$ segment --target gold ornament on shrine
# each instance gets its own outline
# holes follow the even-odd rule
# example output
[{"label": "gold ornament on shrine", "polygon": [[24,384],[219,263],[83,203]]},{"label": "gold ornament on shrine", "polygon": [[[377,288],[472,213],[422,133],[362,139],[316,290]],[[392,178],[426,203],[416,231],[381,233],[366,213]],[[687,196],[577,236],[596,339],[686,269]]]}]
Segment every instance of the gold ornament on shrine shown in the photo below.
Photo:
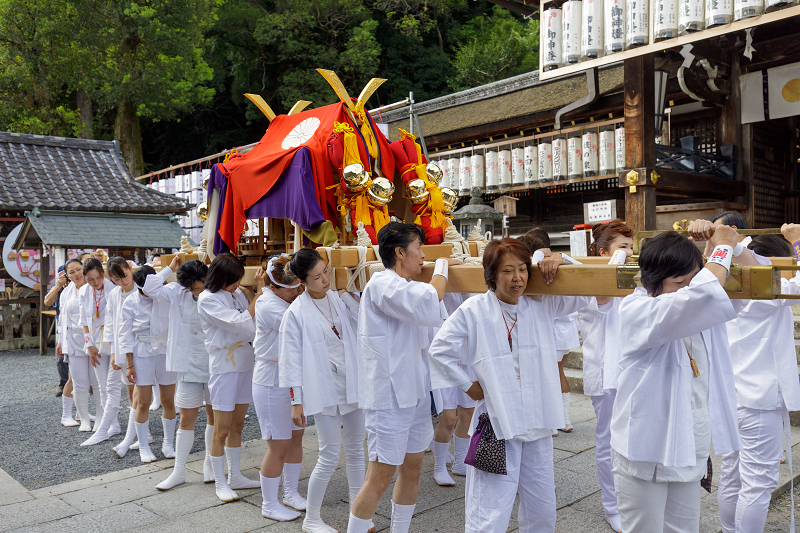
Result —
[{"label": "gold ornament on shrine", "polygon": [[367,194],[369,202],[376,207],[380,207],[388,204],[392,199],[392,195],[395,189],[391,181],[383,177],[379,177],[372,180],[372,184]]},{"label": "gold ornament on shrine", "polygon": [[441,190],[444,202],[444,211],[448,214],[455,210],[457,205],[459,196],[457,192],[450,188],[444,187]]},{"label": "gold ornament on shrine", "polygon": [[357,193],[366,190],[370,184],[370,179],[369,175],[361,164],[356,163],[346,166],[343,170],[343,178],[345,182],[345,185],[351,193]]},{"label": "gold ornament on shrine", "polygon": [[208,187],[210,179],[210,175],[211,174],[207,175],[203,178],[202,186],[204,190],[208,190]]},{"label": "gold ornament on shrine", "polygon": [[207,202],[203,202],[197,205],[197,217],[204,221],[207,220],[208,214],[208,206]]},{"label": "gold ornament on shrine", "polygon": [[405,188],[406,194],[410,202],[414,205],[418,205],[426,202],[430,194],[427,189],[425,181],[421,179],[415,179],[408,183]]},{"label": "gold ornament on shrine", "polygon": [[426,174],[429,180],[437,185],[440,183],[443,177],[443,172],[439,166],[434,163],[428,163],[426,167]]}]

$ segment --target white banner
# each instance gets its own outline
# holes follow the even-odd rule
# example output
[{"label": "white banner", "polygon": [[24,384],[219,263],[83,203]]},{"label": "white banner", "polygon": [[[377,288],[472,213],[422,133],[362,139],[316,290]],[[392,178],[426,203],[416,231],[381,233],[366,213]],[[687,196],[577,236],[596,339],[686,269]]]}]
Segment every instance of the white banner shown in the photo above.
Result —
[{"label": "white banner", "polygon": [[742,103],[741,120],[743,124],[800,115],[800,62],[750,73],[741,76],[741,97]]}]

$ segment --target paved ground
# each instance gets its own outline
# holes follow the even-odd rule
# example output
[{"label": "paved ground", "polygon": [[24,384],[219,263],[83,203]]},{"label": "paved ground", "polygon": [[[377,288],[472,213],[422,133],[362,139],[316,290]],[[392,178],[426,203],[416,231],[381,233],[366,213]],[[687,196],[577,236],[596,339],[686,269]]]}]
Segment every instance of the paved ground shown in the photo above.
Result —
[{"label": "paved ground", "polygon": [[[12,353],[0,353],[0,515],[0,531],[82,531],[109,530],[181,531],[202,530],[300,532],[300,522],[280,524],[260,517],[260,491],[239,491],[243,500],[222,505],[214,495],[213,486],[202,484],[202,453],[194,453],[190,459],[187,483],[167,493],[160,493],[153,487],[168,475],[174,461],[164,460],[142,466],[134,452],[121,461],[111,452],[110,445],[100,445],[88,450],[77,447],[82,438],[74,428],[64,428],[59,425],[60,403],[53,395],[55,370],[52,358]],[[594,461],[594,414],[588,397],[573,393],[571,412],[575,432],[554,438],[558,513],[557,532],[610,533],[602,514]],[[411,530],[418,532],[463,532],[463,478],[456,478],[456,487],[437,487],[432,480],[433,456],[426,454],[419,500]],[[343,458],[327,491],[323,516],[328,523],[344,532],[348,514],[346,477]],[[243,445],[242,466],[245,474],[255,479],[266,445],[259,440],[250,440]],[[787,494],[773,501],[766,532],[788,532],[789,499]],[[304,441],[305,452],[300,487],[303,494],[316,459],[317,443],[315,428],[308,428]],[[715,491],[703,497],[701,532],[719,532]],[[374,522],[382,532],[388,530],[391,503],[385,496]],[[800,428],[793,428],[795,474],[800,471]],[[246,424],[246,436],[256,437],[258,429],[254,416]],[[153,421],[151,426],[159,449],[160,430]],[[781,469],[781,481],[788,480],[787,465]],[[508,531],[516,531],[516,512]]]}]

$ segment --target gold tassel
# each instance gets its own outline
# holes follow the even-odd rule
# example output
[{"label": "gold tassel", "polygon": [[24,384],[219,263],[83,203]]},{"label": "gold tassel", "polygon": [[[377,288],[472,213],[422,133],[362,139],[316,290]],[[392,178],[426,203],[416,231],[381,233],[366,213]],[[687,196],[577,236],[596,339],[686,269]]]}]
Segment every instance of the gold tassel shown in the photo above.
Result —
[{"label": "gold tassel", "polygon": [[360,102],[357,106],[354,112],[357,119],[361,122],[360,129],[362,135],[365,141],[369,154],[373,159],[378,157],[377,141],[374,136],[366,115],[363,102]]}]

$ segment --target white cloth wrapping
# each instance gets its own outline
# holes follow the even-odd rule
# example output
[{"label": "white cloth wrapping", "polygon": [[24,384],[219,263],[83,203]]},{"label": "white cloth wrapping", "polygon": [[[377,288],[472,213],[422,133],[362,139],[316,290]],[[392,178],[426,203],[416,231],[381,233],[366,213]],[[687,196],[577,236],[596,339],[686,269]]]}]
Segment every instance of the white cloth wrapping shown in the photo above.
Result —
[{"label": "white cloth wrapping", "polygon": [[[109,279],[103,278],[104,286],[103,290],[98,292],[88,283],[81,287],[78,293],[78,297],[80,308],[80,327],[89,327],[89,334],[96,348],[103,354],[107,354],[110,347],[103,344],[103,331],[105,324],[107,300],[108,295],[116,287]],[[100,316],[97,317],[98,310]]]},{"label": "white cloth wrapping", "polygon": [[429,328],[441,323],[441,313],[437,291],[430,284],[404,280],[392,270],[388,269],[372,275],[363,292],[359,311],[357,356],[358,374],[358,404],[361,409],[391,409],[393,405],[403,408],[416,406],[419,400],[427,396],[428,368],[423,355]]},{"label": "white cloth wrapping", "polygon": [[[284,314],[279,333],[280,354],[278,363],[279,369],[279,383],[281,387],[302,387],[302,402],[305,415],[314,415],[326,408],[341,405],[337,382],[344,375],[345,404],[358,404],[358,380],[356,352],[357,338],[356,334],[357,316],[333,290],[329,290],[326,295],[332,309],[339,317],[341,324],[339,329],[340,341],[325,320],[307,291],[297,297]],[[343,343],[344,353],[344,367],[340,368],[330,360],[329,343]]]},{"label": "white cloth wrapping", "polygon": [[78,290],[72,281],[62,292],[60,298],[59,329],[58,341],[62,344],[62,352],[70,356],[86,356],[84,349],[84,336],[80,316],[80,306]]},{"label": "white cloth wrapping", "polygon": [[120,345],[122,320],[123,322],[122,309],[124,301],[136,292],[135,288],[123,294],[121,287],[117,286],[107,296],[105,327],[103,331],[103,343],[110,346],[110,352],[114,357],[114,361],[117,366],[123,367],[127,366],[126,359],[126,352],[122,351]]},{"label": "white cloth wrapping", "polygon": [[270,288],[265,288],[262,295],[256,303],[255,310],[255,335],[253,343],[255,358],[253,378],[253,383],[267,387],[277,387],[279,383],[278,363],[280,350],[279,337],[279,332],[282,319],[290,304],[278,296]]},{"label": "white cloth wrapping", "polygon": [[209,354],[209,371],[212,375],[233,372],[248,372],[254,369],[254,351],[250,343],[254,340],[255,332],[254,320],[247,310],[249,303],[243,292],[237,288],[234,294],[223,289],[213,294],[207,290],[203,291],[198,298],[198,310],[203,328],[206,332],[206,344]]},{"label": "white cloth wrapping", "polygon": [[556,317],[553,323],[554,336],[555,340],[556,352],[567,352],[573,348],[580,347],[580,338],[578,328],[578,318],[579,314],[577,312],[561,317]]},{"label": "white cloth wrapping", "polygon": [[196,302],[191,292],[175,282],[163,284],[172,273],[170,267],[166,267],[157,274],[147,276],[143,291],[155,301],[165,302],[169,305],[168,318],[168,335],[166,347],[166,367],[168,371],[181,373],[183,381],[198,383],[207,383],[209,379],[208,360],[208,351],[205,345],[205,333],[200,323]]},{"label": "white cloth wrapping", "polygon": [[706,269],[701,269],[688,286],[673,293],[650,297],[642,287],[623,299],[620,307],[620,319],[626,339],[620,354],[616,397],[611,424],[611,448],[630,461],[642,461],[677,467],[694,466],[696,461],[691,400],[693,375],[683,338],[701,332],[709,360],[709,383],[708,406],[714,450],[717,455],[740,449],[741,445],[737,428],[734,380],[724,322],[737,317],[734,307],[716,277]]},{"label": "white cloth wrapping", "polygon": [[169,303],[163,300],[155,301],[151,298],[140,294],[138,290],[134,289],[134,294],[125,300],[122,307],[123,321],[121,329],[120,348],[125,354],[132,353],[138,357],[154,357],[158,355],[166,354],[168,334],[168,325]]},{"label": "white cloth wrapping", "polygon": [[[737,318],[726,324],[734,373],[738,405],[759,410],[778,410],[785,404],[790,411],[800,410],[800,383],[794,338],[794,321],[790,306],[798,302],[792,299],[752,300],[746,305]],[[781,293],[786,294],[800,294],[800,277],[796,276],[790,280],[781,279]]]},{"label": "white cloth wrapping", "polygon": [[609,303],[598,305],[596,299],[580,312],[580,325],[583,342],[583,376],[584,394],[591,396],[602,396],[608,391],[616,389],[621,335],[619,317],[619,308],[622,298],[613,298]]},{"label": "white cloth wrapping", "polygon": [[550,296],[521,298],[517,306],[519,358],[519,375],[516,374],[506,328],[498,299],[492,291],[468,299],[451,315],[437,334],[430,347],[432,387],[437,388],[457,386],[470,381],[470,376],[459,363],[472,369],[484,392],[486,405],[495,433],[500,440],[526,435],[532,429],[563,427],[564,422],[563,409],[553,327],[554,317],[567,315],[587,305],[590,299],[586,297],[570,297]]}]

